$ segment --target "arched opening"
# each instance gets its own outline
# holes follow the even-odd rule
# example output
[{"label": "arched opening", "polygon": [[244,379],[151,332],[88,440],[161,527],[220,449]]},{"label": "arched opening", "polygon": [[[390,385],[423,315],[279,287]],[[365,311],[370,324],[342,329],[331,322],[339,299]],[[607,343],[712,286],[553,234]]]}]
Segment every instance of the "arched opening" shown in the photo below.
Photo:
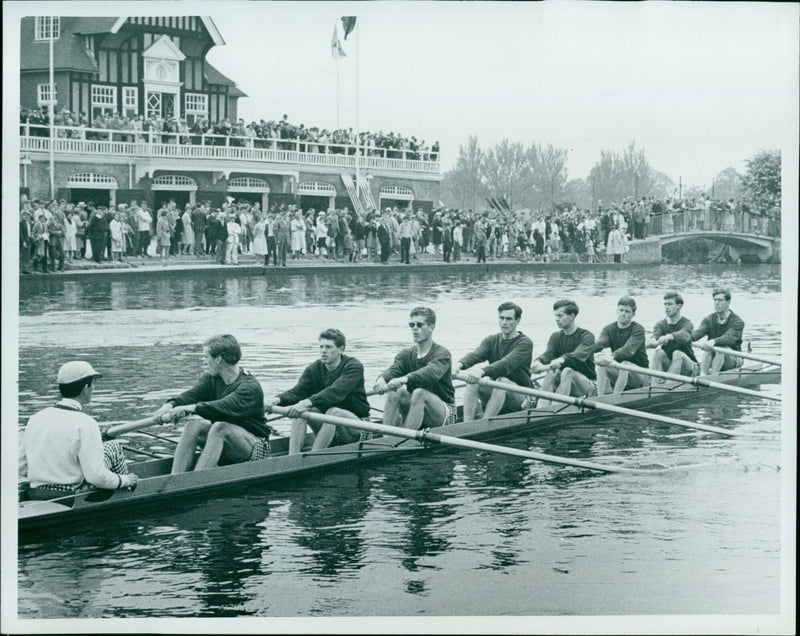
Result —
[{"label": "arched opening", "polygon": [[409,188],[402,186],[384,186],[380,188],[379,201],[380,210],[386,207],[397,207],[403,209],[413,205],[414,198],[414,192]]},{"label": "arched opening", "polygon": [[69,191],[69,199],[71,203],[76,204],[82,202],[87,203],[91,202],[98,206],[115,206],[116,200],[117,181],[113,176],[97,173],[79,173],[69,177],[66,184]]},{"label": "arched opening", "polygon": [[228,185],[228,193],[238,201],[246,201],[252,204],[258,203],[262,211],[269,210],[269,198],[270,188],[267,182],[261,179],[250,177],[239,177],[231,180]]},{"label": "arched opening", "polygon": [[197,186],[196,182],[192,179],[183,175],[161,175],[153,179],[151,189],[154,194],[154,209],[159,209],[163,203],[168,203],[172,198],[178,206],[182,208],[188,203],[194,204],[196,196]]},{"label": "arched opening", "polygon": [[300,205],[303,210],[310,208],[317,210],[324,210],[330,208],[335,207],[336,188],[330,184],[322,182],[304,182],[299,184],[297,193],[299,197]]}]

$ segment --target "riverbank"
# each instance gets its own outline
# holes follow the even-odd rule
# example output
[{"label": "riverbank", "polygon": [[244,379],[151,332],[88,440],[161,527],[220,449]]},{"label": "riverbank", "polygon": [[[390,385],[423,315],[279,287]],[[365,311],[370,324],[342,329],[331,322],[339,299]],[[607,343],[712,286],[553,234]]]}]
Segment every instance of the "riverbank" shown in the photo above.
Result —
[{"label": "riverbank", "polygon": [[[174,256],[163,262],[157,257],[127,257],[121,261],[104,261],[100,263],[85,259],[75,259],[66,263],[63,271],[21,273],[22,280],[41,279],[49,277],[68,278],[133,276],[140,275],[152,276],[190,274],[201,272],[217,275],[234,275],[238,273],[272,275],[299,274],[324,271],[363,271],[368,268],[383,271],[415,271],[434,267],[438,270],[449,271],[471,268],[483,268],[503,270],[520,270],[545,267],[556,268],[563,266],[573,267],[580,262],[577,254],[561,254],[558,261],[545,262],[522,259],[518,257],[489,258],[486,263],[478,263],[474,254],[464,254],[459,262],[443,262],[441,254],[419,254],[408,264],[401,264],[398,254],[393,254],[387,264],[381,264],[379,260],[368,258],[353,262],[342,259],[328,259],[307,255],[297,260],[289,259],[286,266],[264,266],[262,258],[251,254],[242,254],[237,265],[217,264],[211,256],[200,256],[186,255]],[[584,263],[588,267],[617,267],[629,265],[610,262],[598,263]]]}]

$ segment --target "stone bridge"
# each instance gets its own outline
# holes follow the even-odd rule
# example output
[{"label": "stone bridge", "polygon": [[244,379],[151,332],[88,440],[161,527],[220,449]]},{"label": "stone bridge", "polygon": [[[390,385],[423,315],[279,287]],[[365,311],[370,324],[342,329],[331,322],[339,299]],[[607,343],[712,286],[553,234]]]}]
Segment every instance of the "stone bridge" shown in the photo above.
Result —
[{"label": "stone bridge", "polygon": [[758,234],[735,231],[711,230],[695,230],[667,233],[638,240],[630,240],[630,250],[628,261],[633,262],[661,262],[662,256],[662,247],[668,244],[697,239],[707,239],[728,246],[729,255],[736,262],[744,261],[751,262],[780,262],[780,238]]}]

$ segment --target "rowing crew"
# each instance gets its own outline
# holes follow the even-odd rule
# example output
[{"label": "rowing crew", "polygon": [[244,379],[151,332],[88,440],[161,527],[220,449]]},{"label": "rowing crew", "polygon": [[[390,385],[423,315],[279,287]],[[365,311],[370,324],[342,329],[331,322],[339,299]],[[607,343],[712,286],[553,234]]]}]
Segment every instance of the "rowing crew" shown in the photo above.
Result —
[{"label": "rowing crew", "polygon": [[[599,338],[575,324],[579,309],[572,300],[558,300],[553,307],[558,330],[550,336],[545,352],[532,361],[533,342],[518,329],[523,309],[509,301],[498,306],[499,333],[484,338],[476,349],[453,364],[449,350],[432,340],[437,316],[428,306],[411,309],[409,324],[415,344],[397,354],[392,365],[376,378],[372,391],[387,394],[382,423],[414,429],[452,424],[456,417],[455,394],[452,377],[465,369],[464,421],[530,408],[511,386],[532,388],[531,372],[545,373],[541,390],[579,397],[605,392],[612,381],[614,393],[644,385],[643,374],[610,366],[611,360],[648,368],[645,346],[656,349],[649,367],[692,376],[697,363],[690,343],[706,337],[701,364],[703,374],[740,366],[742,359],[713,351],[717,345],[741,352],[743,321],[729,309],[730,293],[722,288],[713,290],[715,312],[704,319],[697,330],[681,313],[683,298],[673,291],[664,295],[665,319],[655,325],[652,338],[646,341],[644,328],[633,320],[637,303],[627,295],[618,300],[616,321],[604,327]],[[176,422],[189,413],[199,415],[185,426],[177,446],[172,467],[173,473],[212,468],[221,461],[232,463],[268,458],[270,428],[265,417],[265,407],[288,406],[287,414],[292,418],[289,454],[300,453],[309,423],[303,416],[307,411],[353,419],[368,419],[370,409],[365,389],[363,364],[345,353],[346,337],[338,329],[327,329],[319,335],[320,357],[305,369],[294,387],[265,401],[260,383],[239,365],[242,353],[233,335],[217,335],[204,342],[203,353],[207,370],[192,388],[167,400],[153,416],[156,423]],[[63,492],[93,486],[110,489],[136,486],[137,476],[128,473],[121,447],[114,441],[103,443],[98,423],[82,410],[91,400],[98,373],[85,361],[72,361],[62,366],[57,377],[62,401],[30,417],[20,446],[19,475],[30,483],[32,497],[46,499]],[[332,444],[355,442],[359,435],[350,427],[310,423],[315,434],[312,450],[321,450]],[[509,386],[510,390],[479,383],[484,377]],[[596,371],[594,354],[610,348],[610,356],[598,359]],[[549,401],[539,400],[538,406],[549,406]]]}]

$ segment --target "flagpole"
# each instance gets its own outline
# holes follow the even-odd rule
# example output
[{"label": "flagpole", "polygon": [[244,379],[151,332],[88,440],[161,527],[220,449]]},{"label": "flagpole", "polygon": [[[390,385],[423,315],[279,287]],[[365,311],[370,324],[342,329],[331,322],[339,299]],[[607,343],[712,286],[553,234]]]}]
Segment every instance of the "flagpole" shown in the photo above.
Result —
[{"label": "flagpole", "polygon": [[337,97],[336,104],[337,108],[336,125],[337,130],[340,129],[340,69],[339,60],[337,57],[336,61],[337,79],[336,88],[337,86]]},{"label": "flagpole", "polygon": [[355,133],[356,157],[356,192],[358,197],[359,205],[361,201],[360,192],[359,175],[360,177],[360,158],[359,135],[359,36],[360,28],[356,28],[356,110]]},{"label": "flagpole", "polygon": [[50,149],[49,158],[50,186],[50,196],[51,200],[55,198],[55,179],[54,156],[55,135],[54,124],[54,106],[55,96],[54,73],[54,36],[54,16],[51,15],[49,29],[49,88],[50,92],[49,99],[49,112],[50,136],[49,145]]}]

